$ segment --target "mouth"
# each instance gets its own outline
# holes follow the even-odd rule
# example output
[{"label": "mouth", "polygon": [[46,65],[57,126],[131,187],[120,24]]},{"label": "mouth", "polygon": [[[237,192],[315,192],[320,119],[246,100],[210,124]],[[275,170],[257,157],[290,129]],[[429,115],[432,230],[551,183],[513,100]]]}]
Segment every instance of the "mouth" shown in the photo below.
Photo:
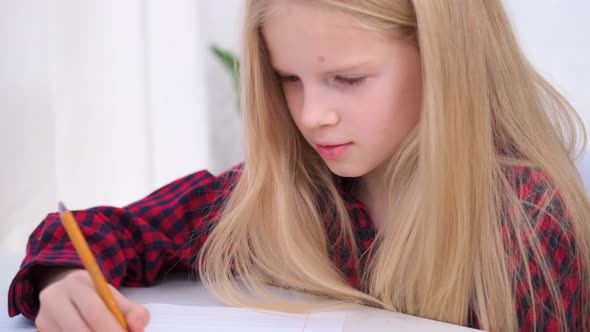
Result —
[{"label": "mouth", "polygon": [[332,160],[336,160],[341,158],[349,149],[354,143],[350,142],[348,143],[332,145],[324,145],[316,144],[316,148],[318,152],[323,159]]}]

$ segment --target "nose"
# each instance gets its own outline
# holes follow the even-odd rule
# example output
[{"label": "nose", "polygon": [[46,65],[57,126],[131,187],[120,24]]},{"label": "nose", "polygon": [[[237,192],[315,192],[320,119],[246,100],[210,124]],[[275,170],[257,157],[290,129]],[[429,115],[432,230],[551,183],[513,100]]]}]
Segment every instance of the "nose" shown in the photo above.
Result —
[{"label": "nose", "polygon": [[330,101],[328,97],[320,91],[311,91],[307,90],[304,96],[303,106],[301,112],[301,124],[306,127],[311,129],[320,127],[336,125],[340,119],[335,103]]}]

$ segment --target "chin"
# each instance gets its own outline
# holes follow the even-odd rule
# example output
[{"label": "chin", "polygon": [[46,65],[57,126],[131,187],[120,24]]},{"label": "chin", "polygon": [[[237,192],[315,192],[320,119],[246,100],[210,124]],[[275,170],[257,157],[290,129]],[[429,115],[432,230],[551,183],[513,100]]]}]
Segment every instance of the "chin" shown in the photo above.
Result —
[{"label": "chin", "polygon": [[363,165],[359,163],[349,162],[342,162],[326,161],[326,164],[331,171],[336,175],[341,177],[345,177],[352,178],[361,177],[369,173],[370,169],[368,169],[367,165]]}]

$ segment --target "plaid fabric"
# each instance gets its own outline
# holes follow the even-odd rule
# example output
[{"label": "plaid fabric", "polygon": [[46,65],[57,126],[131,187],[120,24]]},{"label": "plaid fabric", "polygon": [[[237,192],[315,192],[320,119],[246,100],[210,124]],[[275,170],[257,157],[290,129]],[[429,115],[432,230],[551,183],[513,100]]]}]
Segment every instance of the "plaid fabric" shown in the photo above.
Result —
[{"label": "plaid fabric", "polygon": [[[173,270],[192,271],[197,251],[205,241],[240,174],[241,164],[218,176],[202,171],[184,177],[165,186],[139,201],[123,208],[99,207],[73,213],[79,224],[108,281],[114,286],[147,286],[155,283],[162,273]],[[541,173],[522,168],[511,179],[526,211],[538,220],[536,227],[540,235],[540,243],[550,265],[552,275],[558,277],[561,300],[565,305],[568,322],[567,331],[577,331],[589,323],[581,311],[581,297],[583,284],[578,276],[581,262],[575,251],[575,243],[567,223],[568,218],[558,197],[554,197],[544,213],[535,208],[547,190],[546,180]],[[35,318],[39,307],[38,294],[39,290],[35,281],[38,268],[44,266],[63,266],[82,267],[81,263],[59,220],[59,214],[49,214],[32,234],[28,243],[26,256],[10,287],[8,300],[10,317],[21,314],[29,318]],[[516,308],[521,331],[530,331],[535,323],[538,331],[558,331],[558,322],[547,314],[552,308],[552,303],[548,299],[548,291],[539,272],[537,263],[529,260],[528,267],[533,275],[537,321],[533,322],[531,299],[527,291],[525,282],[516,286]],[[359,250],[367,250],[373,242],[376,232],[366,207],[352,196],[342,192],[352,219]],[[367,255],[359,255],[361,261],[349,261],[350,249],[341,243],[336,243],[332,252],[333,261],[342,271],[352,286],[359,287],[359,272],[366,264]],[[513,259],[511,272],[518,273],[526,266]],[[479,327],[477,319],[470,309],[469,327]],[[502,233],[506,241],[510,241],[510,232],[506,230]]]}]

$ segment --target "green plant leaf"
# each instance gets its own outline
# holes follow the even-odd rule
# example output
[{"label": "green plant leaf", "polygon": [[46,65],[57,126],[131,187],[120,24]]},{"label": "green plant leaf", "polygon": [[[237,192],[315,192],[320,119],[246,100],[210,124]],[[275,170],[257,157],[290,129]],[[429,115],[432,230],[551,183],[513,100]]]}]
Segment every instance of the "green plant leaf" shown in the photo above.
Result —
[{"label": "green plant leaf", "polygon": [[237,108],[239,112],[240,98],[240,94],[239,61],[237,57],[229,51],[222,49],[215,45],[211,45],[210,48],[215,57],[219,60],[226,70],[230,73],[234,87],[237,97]]}]

